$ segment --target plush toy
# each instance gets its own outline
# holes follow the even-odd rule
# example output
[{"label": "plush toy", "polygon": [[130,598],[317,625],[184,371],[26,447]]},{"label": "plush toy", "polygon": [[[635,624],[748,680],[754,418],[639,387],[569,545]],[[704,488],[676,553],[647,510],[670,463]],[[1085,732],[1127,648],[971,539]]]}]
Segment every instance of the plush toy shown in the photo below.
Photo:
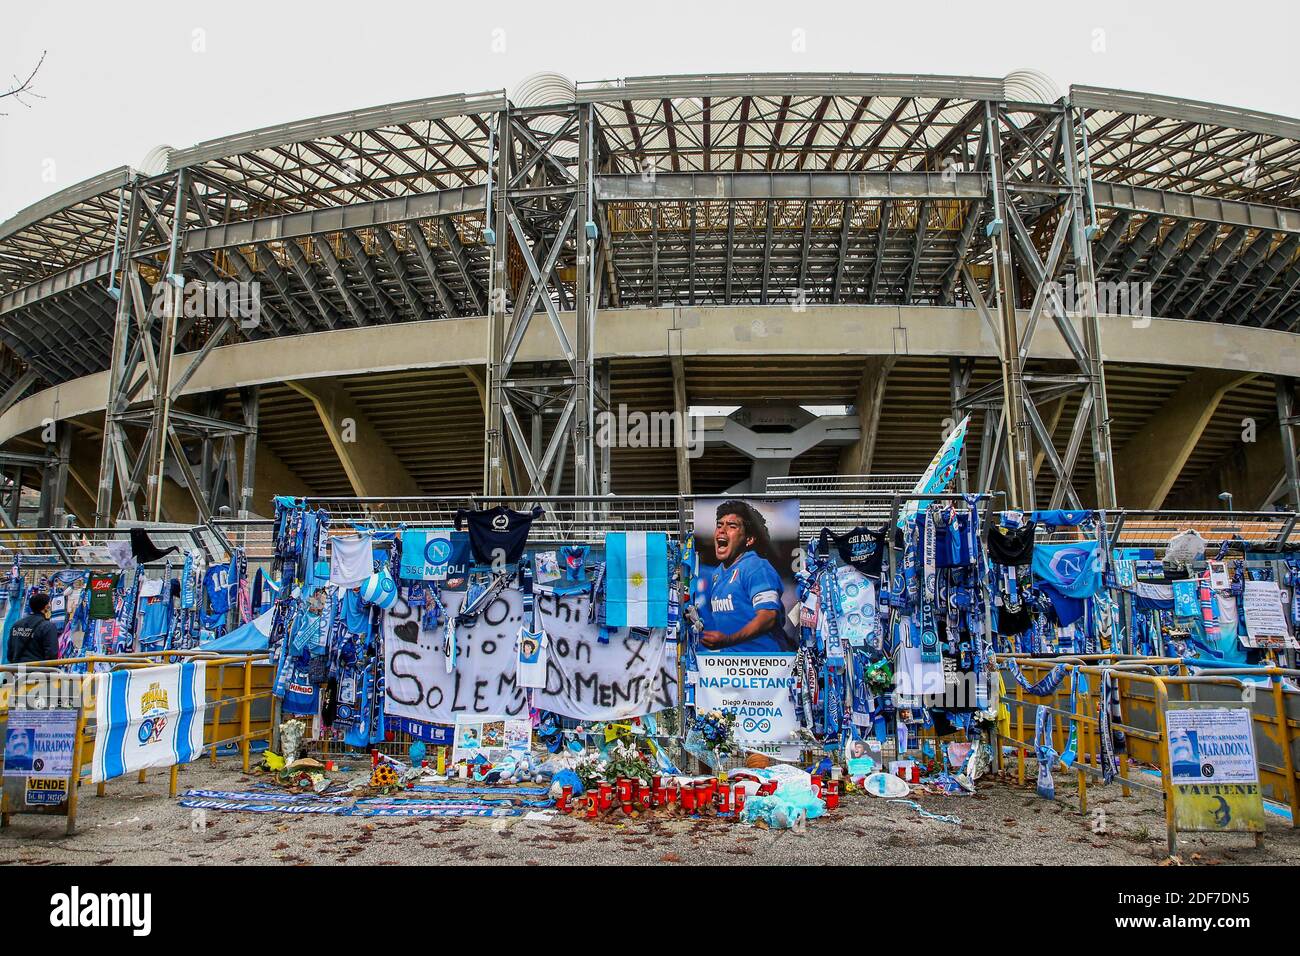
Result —
[{"label": "plush toy", "polygon": [[426,758],[427,750],[426,746],[422,741],[416,740],[410,745],[409,752],[410,763],[413,768],[418,768],[422,766],[423,762]]}]

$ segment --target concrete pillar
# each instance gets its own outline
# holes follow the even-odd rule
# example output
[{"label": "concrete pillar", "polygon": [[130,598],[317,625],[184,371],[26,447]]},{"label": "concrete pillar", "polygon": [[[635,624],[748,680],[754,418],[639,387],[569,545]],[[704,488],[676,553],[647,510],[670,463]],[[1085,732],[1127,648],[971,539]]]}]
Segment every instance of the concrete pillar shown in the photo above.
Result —
[{"label": "concrete pillar", "polygon": [[343,387],[336,383],[319,380],[293,380],[285,383],[313,402],[328,437],[356,495],[360,497],[401,496],[417,496],[421,494],[419,486]]},{"label": "concrete pillar", "polygon": [[880,415],[888,377],[896,362],[896,357],[892,355],[869,356],[865,361],[862,375],[855,401],[855,407],[860,429],[860,438],[841,452],[839,471],[841,475],[865,475],[871,472]]},{"label": "concrete pillar", "polygon": [[685,433],[689,426],[689,404],[685,379],[684,360],[681,355],[674,353],[671,360],[673,379],[674,411],[683,428],[683,434],[679,435],[675,450],[677,482],[677,493],[683,495],[691,495],[691,480],[690,463],[685,440]]},{"label": "concrete pillar", "polygon": [[772,477],[785,477],[789,475],[791,458],[759,458],[751,460],[749,478],[726,489],[725,494],[730,495],[759,494],[765,493],[767,489],[767,478]]},{"label": "concrete pillar", "polygon": [[[486,380],[486,369],[478,366],[462,365],[461,369],[463,373],[475,388],[479,396],[481,405],[486,421],[490,412],[489,397]],[[514,485],[511,468],[505,468],[502,475],[504,494],[508,496],[514,494]],[[513,456],[514,452],[511,448],[507,453]],[[519,466],[521,471],[523,466]]]},{"label": "concrete pillar", "polygon": [[1201,369],[1196,371],[1151,417],[1148,421],[1115,456],[1117,486],[1120,506],[1137,509],[1157,509],[1162,507],[1168,494],[1224,396],[1234,388],[1252,379],[1255,374]]},{"label": "concrete pillar", "polygon": [[316,490],[307,484],[280,459],[265,443],[260,442],[254,462],[253,512],[264,517],[274,516],[273,496],[278,495],[291,495],[297,497],[309,497],[317,494]]},{"label": "concrete pillar", "polygon": [[1165,507],[1172,509],[1219,510],[1223,506],[1216,496],[1223,491],[1232,492],[1235,509],[1241,511],[1266,510],[1270,499],[1282,483],[1284,472],[1281,432],[1276,421],[1261,422],[1257,426],[1255,442],[1240,442],[1222,457],[1203,479],[1165,502]]},{"label": "concrete pillar", "polygon": [[1283,483],[1280,500],[1283,506],[1300,512],[1300,465],[1297,461],[1298,428],[1300,421],[1296,414],[1295,379],[1279,376],[1274,379],[1281,455],[1284,468]]},{"label": "concrete pillar", "polygon": [[44,470],[42,478],[38,524],[47,527],[61,527],[64,523],[66,490],[68,482],[68,466],[71,453],[71,422],[60,422],[55,425],[55,440],[44,445],[46,454],[52,461]]}]

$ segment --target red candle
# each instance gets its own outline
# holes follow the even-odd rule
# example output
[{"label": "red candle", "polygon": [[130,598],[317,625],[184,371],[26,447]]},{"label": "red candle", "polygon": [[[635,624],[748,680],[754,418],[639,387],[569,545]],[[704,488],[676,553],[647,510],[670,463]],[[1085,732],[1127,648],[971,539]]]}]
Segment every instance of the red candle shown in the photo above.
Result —
[{"label": "red candle", "polygon": [[840,794],[836,784],[833,781],[829,786],[825,788],[824,797],[827,810],[835,809],[838,806]]},{"label": "red candle", "polygon": [[719,797],[718,808],[720,813],[730,813],[732,809],[732,791],[730,787],[726,786],[722,786],[719,790]]}]

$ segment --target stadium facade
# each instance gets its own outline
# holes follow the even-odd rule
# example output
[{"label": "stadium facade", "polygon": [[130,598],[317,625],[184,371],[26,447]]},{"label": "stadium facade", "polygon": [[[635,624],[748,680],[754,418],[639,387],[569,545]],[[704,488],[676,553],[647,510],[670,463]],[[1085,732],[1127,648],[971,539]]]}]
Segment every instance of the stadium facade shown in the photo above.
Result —
[{"label": "stadium facade", "polygon": [[1063,92],[1026,72],[1002,78],[826,74],[663,76],[575,84],[558,75],[533,76],[512,93],[445,96],[292,122],[150,156],[49,196],[0,225],[0,454],[11,521],[23,486],[41,491],[40,524],[138,519],[190,521],[222,512],[268,514],[271,494],[384,496],[697,493],[761,489],[768,477],[919,473],[953,424],[970,414],[963,481],[1024,506],[1214,507],[1224,492],[1242,509],[1297,507],[1295,380],[1300,364],[1300,120],[1181,99],[1078,86]]}]

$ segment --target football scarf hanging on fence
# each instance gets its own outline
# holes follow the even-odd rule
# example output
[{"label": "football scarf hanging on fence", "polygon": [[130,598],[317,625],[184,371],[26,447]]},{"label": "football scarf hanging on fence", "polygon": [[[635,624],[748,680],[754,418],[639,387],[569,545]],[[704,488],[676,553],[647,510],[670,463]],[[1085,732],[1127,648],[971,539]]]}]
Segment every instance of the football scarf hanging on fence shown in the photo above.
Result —
[{"label": "football scarf hanging on fence", "polygon": [[452,555],[451,528],[437,529],[407,529],[402,532],[402,548],[401,577],[405,580],[441,581],[446,579]]},{"label": "football scarf hanging on fence", "polygon": [[1051,745],[1051,716],[1046,706],[1040,704],[1036,710],[1035,725],[1035,751],[1038,763],[1037,793],[1042,797],[1051,800],[1055,800],[1055,789],[1052,768],[1058,756]]}]

